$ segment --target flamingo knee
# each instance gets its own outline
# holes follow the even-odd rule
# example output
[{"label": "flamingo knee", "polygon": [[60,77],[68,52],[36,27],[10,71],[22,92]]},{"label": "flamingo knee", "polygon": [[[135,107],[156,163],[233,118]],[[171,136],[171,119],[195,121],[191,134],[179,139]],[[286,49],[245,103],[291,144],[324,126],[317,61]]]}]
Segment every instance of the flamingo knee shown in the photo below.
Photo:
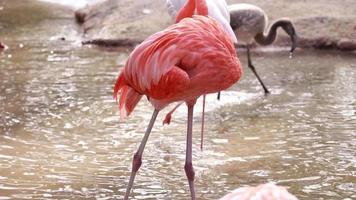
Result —
[{"label": "flamingo knee", "polygon": [[142,154],[139,154],[139,152],[136,152],[133,157],[132,166],[132,170],[133,172],[137,172],[141,166],[142,164]]},{"label": "flamingo knee", "polygon": [[194,169],[192,163],[193,162],[186,162],[184,167],[186,175],[189,181],[194,181],[195,174]]}]

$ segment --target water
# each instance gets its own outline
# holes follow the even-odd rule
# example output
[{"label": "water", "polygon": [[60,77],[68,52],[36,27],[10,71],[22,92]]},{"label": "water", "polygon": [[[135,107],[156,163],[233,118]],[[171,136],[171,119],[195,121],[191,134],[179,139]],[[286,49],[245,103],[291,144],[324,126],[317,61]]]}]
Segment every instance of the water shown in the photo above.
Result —
[{"label": "water", "polygon": [[[70,16],[60,11],[65,17],[57,18],[58,13],[46,12],[43,3],[28,3],[26,13],[37,12],[36,16],[11,15],[8,11],[19,7],[7,5],[0,13],[0,37],[10,48],[0,55],[0,199],[119,199],[123,197],[130,172],[132,154],[138,146],[152,113],[152,107],[143,99],[130,118],[120,122],[117,108],[112,97],[113,86],[120,67],[125,61],[130,49],[123,49],[119,52],[107,52],[80,45],[81,35],[76,32]],[[219,103],[215,94],[207,97],[204,151],[200,151],[201,102],[197,105],[194,126],[193,162],[196,174],[197,199],[217,199],[236,187],[272,182],[285,186],[300,199],[356,199],[356,56],[352,53],[297,51],[291,60],[286,50],[267,49],[253,54],[253,62],[272,94],[266,97],[257,81],[246,67],[242,81],[227,91],[223,92]],[[136,179],[131,199],[189,199],[189,191],[184,171],[186,123],[186,109],[183,105],[174,115],[171,125],[162,127],[161,122],[168,109],[161,113],[150,137],[143,158],[143,165]],[[241,61],[246,64],[244,51],[240,53]],[[56,29],[47,28],[55,25]],[[1,7],[5,1],[0,1]]]}]

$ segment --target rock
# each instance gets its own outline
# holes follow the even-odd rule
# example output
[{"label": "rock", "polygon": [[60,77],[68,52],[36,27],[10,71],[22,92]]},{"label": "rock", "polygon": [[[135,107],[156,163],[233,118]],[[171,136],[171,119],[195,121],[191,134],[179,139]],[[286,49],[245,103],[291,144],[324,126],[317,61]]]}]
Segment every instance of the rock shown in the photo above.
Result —
[{"label": "rock", "polygon": [[75,14],[75,18],[88,38],[103,38],[120,39],[143,40],[150,35],[160,30],[162,30],[171,23],[171,19],[165,9],[165,5],[164,1],[140,0],[142,1],[124,0],[119,1],[115,0],[104,0],[94,4],[92,4],[76,11]]},{"label": "rock", "polygon": [[314,39],[312,47],[313,47],[317,49],[334,49],[332,48],[336,47],[336,43],[335,40],[332,39],[327,37],[321,37]]},{"label": "rock", "polygon": [[[319,1],[308,0],[288,2],[286,1],[276,1],[272,4],[266,1],[252,0],[248,2],[263,7],[272,21],[282,17],[286,17],[291,18],[295,26],[297,32],[298,38],[297,46],[301,48],[334,49],[349,51],[354,49],[354,44],[356,40],[356,8],[352,1],[344,1],[340,4],[339,0]],[[95,41],[98,45],[103,44],[116,45],[121,44],[125,46],[128,44],[135,44],[130,41],[142,41],[150,35],[165,28],[174,22],[168,15],[164,1],[140,0],[103,0],[97,3],[87,6],[75,12],[75,18],[87,38],[108,38],[116,40],[115,42],[111,41]],[[281,30],[278,31],[279,39],[273,44],[276,46],[290,46],[290,38]],[[239,3],[239,0],[227,0],[228,4]]]},{"label": "rock", "polygon": [[356,41],[355,41],[348,39],[342,38],[344,39],[340,39],[337,43],[337,48],[343,51],[355,51],[356,49]]}]

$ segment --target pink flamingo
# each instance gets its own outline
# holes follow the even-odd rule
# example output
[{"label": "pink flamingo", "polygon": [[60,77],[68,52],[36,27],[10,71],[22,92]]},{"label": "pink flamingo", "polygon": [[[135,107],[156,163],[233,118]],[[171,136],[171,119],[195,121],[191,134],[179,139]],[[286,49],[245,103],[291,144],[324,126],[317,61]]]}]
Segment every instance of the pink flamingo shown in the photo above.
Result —
[{"label": "pink flamingo", "polygon": [[275,185],[271,183],[267,183],[267,184],[260,185],[256,187],[242,187],[235,190],[228,194],[219,200],[273,200],[298,200],[295,196],[289,193],[284,187],[278,186]]},{"label": "pink flamingo", "polygon": [[[119,107],[121,116],[129,115],[133,110],[143,95],[146,95],[148,99],[155,109],[147,129],[139,147],[133,158],[131,176],[126,191],[124,199],[128,199],[136,174],[142,163],[142,156],[144,148],[159,111],[171,103],[176,102],[185,102],[188,108],[188,119],[185,170],[188,181],[192,200],[195,199],[194,178],[195,174],[193,169],[192,160],[192,142],[193,108],[198,97],[209,93],[214,93],[226,89],[238,81],[242,72],[240,64],[232,41],[226,33],[221,25],[212,18],[207,17],[208,10],[205,0],[188,0],[177,16],[176,20],[178,23],[171,26],[164,30],[152,35],[139,45],[134,50],[130,55],[124,68],[119,75],[114,90],[114,97],[116,97],[121,89],[121,95],[119,101]],[[196,9],[198,16],[192,16]]]}]

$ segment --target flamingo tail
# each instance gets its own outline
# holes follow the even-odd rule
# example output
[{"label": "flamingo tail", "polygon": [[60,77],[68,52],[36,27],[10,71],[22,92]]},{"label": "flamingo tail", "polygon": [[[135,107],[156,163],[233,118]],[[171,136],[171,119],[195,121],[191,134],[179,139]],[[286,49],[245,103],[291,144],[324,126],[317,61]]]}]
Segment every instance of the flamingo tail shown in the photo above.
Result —
[{"label": "flamingo tail", "polygon": [[124,76],[121,72],[116,82],[114,89],[114,93],[113,95],[117,103],[117,100],[120,90],[121,92],[120,98],[118,103],[120,112],[120,118],[122,119],[130,115],[130,114],[134,109],[142,97],[142,95],[140,94],[132,88],[127,84]]}]

